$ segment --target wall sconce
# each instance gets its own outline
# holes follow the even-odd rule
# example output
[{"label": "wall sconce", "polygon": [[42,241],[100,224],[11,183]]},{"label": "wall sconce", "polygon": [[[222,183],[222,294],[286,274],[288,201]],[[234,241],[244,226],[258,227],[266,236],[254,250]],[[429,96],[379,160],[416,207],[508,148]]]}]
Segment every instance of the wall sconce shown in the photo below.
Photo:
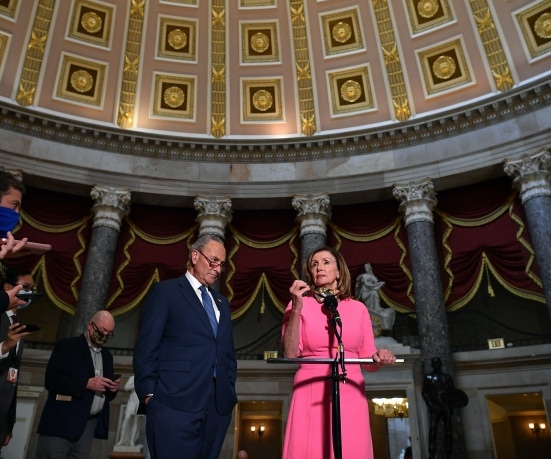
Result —
[{"label": "wall sconce", "polygon": [[536,435],[539,436],[540,432],[544,433],[546,428],[546,424],[543,422],[536,423],[532,422],[528,422],[528,426],[531,432]]},{"label": "wall sconce", "polygon": [[250,428],[252,436],[257,435],[261,438],[263,435],[266,429],[264,425],[261,425],[257,428],[253,423]]}]

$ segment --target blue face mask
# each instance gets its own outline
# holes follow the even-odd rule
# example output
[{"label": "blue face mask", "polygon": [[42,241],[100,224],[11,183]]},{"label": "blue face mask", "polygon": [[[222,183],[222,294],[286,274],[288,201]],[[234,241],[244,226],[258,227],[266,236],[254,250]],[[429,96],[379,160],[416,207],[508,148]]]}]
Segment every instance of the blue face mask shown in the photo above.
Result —
[{"label": "blue face mask", "polygon": [[20,217],[19,213],[12,209],[7,207],[0,206],[0,237],[4,238],[7,236],[7,232],[11,232],[16,227],[19,222]]}]

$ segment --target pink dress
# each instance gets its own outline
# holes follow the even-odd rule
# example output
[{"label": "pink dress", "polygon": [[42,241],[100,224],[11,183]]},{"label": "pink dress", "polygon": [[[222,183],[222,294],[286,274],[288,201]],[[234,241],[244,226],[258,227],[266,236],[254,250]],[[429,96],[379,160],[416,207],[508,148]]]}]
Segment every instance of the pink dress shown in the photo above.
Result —
[{"label": "pink dress", "polygon": [[[330,364],[301,364],[295,375],[293,391],[285,434],[283,459],[334,459],[332,440],[332,385]],[[373,459],[373,451],[364,378],[359,364],[346,364],[347,383],[340,383],[340,399],[342,454],[342,459]],[[300,328],[300,356],[306,358],[322,358],[335,357],[338,343],[329,320],[326,309],[313,298],[307,297],[303,300]],[[372,327],[368,311],[363,303],[350,299],[339,302],[338,311],[342,321],[341,337],[344,345],[344,358],[370,358],[376,351]],[[289,304],[284,317],[283,333],[288,322],[291,304]]]}]

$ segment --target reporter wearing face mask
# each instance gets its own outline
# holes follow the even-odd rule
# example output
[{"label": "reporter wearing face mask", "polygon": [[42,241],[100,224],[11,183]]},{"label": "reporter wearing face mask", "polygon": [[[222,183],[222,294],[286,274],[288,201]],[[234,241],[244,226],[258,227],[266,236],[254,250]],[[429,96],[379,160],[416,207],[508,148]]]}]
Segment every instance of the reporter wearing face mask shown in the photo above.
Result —
[{"label": "reporter wearing face mask", "polygon": [[[7,269],[4,263],[5,259],[13,253],[16,253],[24,247],[27,241],[26,237],[17,243],[11,232],[18,225],[20,217],[19,212],[21,207],[22,199],[25,189],[20,180],[14,175],[9,172],[0,169],[0,281],[6,282]],[[16,295],[22,287],[17,285],[11,289],[0,292],[0,312],[18,306],[24,305],[25,301],[18,299]]]},{"label": "reporter wearing face mask", "polygon": [[[19,377],[19,372],[23,351],[23,339],[31,333],[26,331],[26,326],[19,323],[16,314],[21,307],[14,305],[5,312],[0,313],[0,392],[2,396],[0,400],[0,452],[2,447],[8,445],[12,437],[13,428],[16,420],[17,392]],[[11,269],[6,272],[6,280],[3,285],[4,291],[9,291],[16,285],[22,286],[26,290],[33,291],[34,281],[30,272],[21,270]]]},{"label": "reporter wearing face mask", "polygon": [[48,391],[48,397],[42,413],[38,429],[39,436],[35,459],[53,458],[74,458],[85,459],[90,457],[93,438],[107,439],[109,427],[109,402],[116,396],[121,379],[114,380],[113,357],[109,350],[103,347],[109,338],[113,336],[115,325],[114,317],[107,310],[99,310],[89,321],[85,332],[77,337],[63,339],[57,342],[48,363],[45,376],[45,386]]}]

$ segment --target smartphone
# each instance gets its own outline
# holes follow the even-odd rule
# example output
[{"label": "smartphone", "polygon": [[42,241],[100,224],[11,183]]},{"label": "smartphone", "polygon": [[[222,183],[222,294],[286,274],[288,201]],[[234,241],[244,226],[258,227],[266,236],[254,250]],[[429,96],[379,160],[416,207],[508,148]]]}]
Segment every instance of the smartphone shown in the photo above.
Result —
[{"label": "smartphone", "polygon": [[41,296],[42,296],[42,293],[21,290],[17,295],[16,295],[18,299],[27,300]]},{"label": "smartphone", "polygon": [[24,325],[27,327],[22,331],[27,332],[32,332],[36,331],[41,330],[41,327],[39,325],[30,323],[32,324],[21,324],[19,325]]},{"label": "smartphone", "polygon": [[120,379],[122,375],[120,374],[114,374],[112,380],[113,381],[115,381],[119,379],[119,377]]}]

